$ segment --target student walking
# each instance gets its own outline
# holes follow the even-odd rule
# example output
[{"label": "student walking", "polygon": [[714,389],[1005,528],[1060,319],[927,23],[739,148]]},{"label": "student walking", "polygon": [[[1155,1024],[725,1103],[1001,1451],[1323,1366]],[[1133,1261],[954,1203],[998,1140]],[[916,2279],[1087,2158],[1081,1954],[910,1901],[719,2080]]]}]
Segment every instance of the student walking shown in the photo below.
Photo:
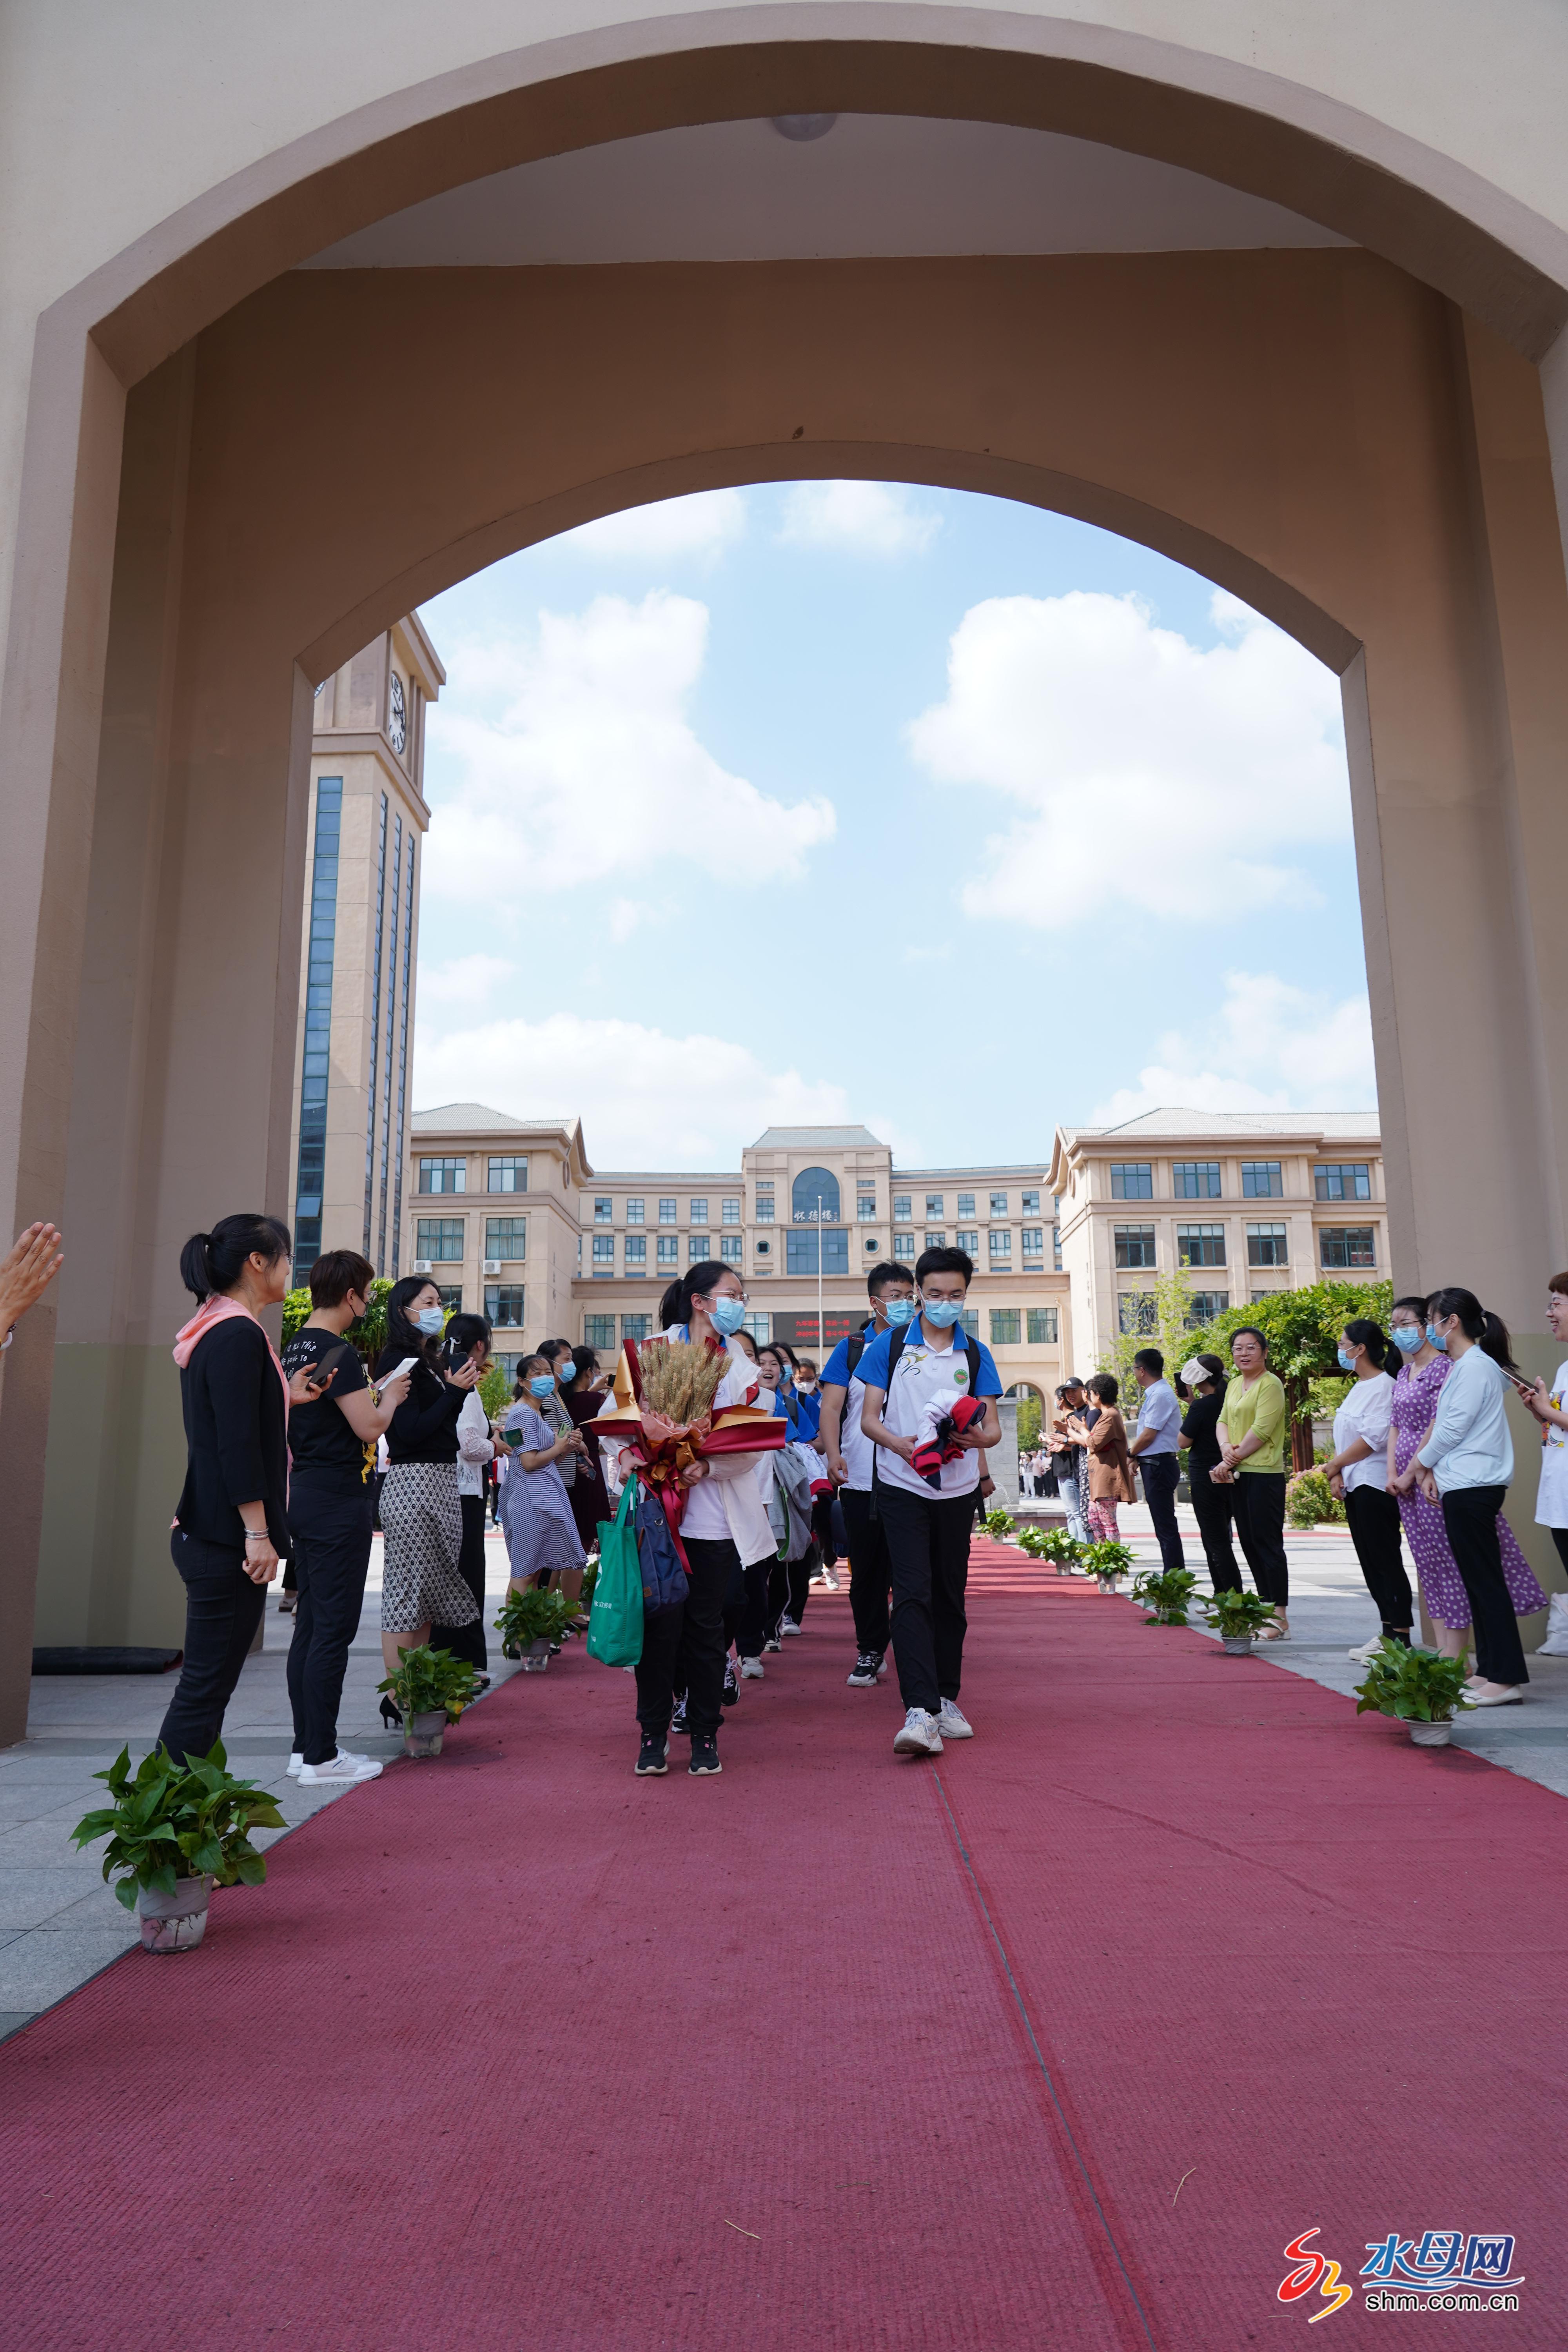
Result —
[{"label": "student walking", "polygon": [[366,1780],[380,1775],[381,1764],[337,1746],[337,1720],[350,1648],[360,1622],[372,1547],[374,1506],[372,1482],[379,1441],[408,1393],[408,1375],[388,1381],[373,1395],[358,1354],[345,1335],[367,1312],[374,1269],[360,1253],[341,1249],[319,1256],[309,1272],[311,1315],[286,1345],[282,1360],[285,1373],[307,1375],[316,1391],[313,1401],[293,1405],[287,1432],[292,1464],[287,1508],[300,1597],[286,1671],[294,1729],[289,1772],[306,1785]]},{"label": "student walking", "polygon": [[[409,1392],[387,1429],[388,1467],[382,1489],[380,1513],[384,1539],[381,1643],[388,1675],[400,1672],[402,1652],[426,1644],[434,1623],[462,1628],[479,1613],[461,1570],[463,1528],[457,1473],[458,1417],[479,1375],[473,1360],[459,1347],[447,1348],[442,1337],[446,1318],[436,1284],[416,1275],[395,1283],[387,1297],[387,1342],[374,1370],[378,1383],[412,1357]],[[395,1703],[385,1699],[381,1713],[388,1723],[400,1719]]]},{"label": "student walking", "polygon": [[1256,1636],[1263,1642],[1288,1638],[1289,1569],[1283,1537],[1286,1480],[1283,1453],[1288,1406],[1282,1383],[1268,1368],[1267,1337],[1256,1327],[1242,1327],[1232,1335],[1231,1350],[1235,1374],[1226,1389],[1219,1423],[1222,1456],[1210,1482],[1230,1486],[1237,1536],[1259,1596],[1274,1604],[1275,1617]]},{"label": "student walking", "polygon": [[1206,1352],[1191,1358],[1181,1369],[1178,1384],[1188,1402],[1180,1433],[1180,1442],[1186,1450],[1189,1488],[1213,1591],[1241,1591],[1243,1582],[1233,1548],[1231,1488],[1213,1483],[1212,1474],[1220,1461],[1218,1422],[1224,1401],[1225,1369],[1218,1356]]},{"label": "student walking", "polygon": [[[1003,1391],[990,1351],[958,1328],[974,1268],[968,1254],[952,1247],[922,1251],[915,1268],[918,1318],[873,1339],[856,1367],[863,1388],[862,1431],[876,1447],[874,1492],[888,1551],[892,1591],[891,1639],[906,1718],[893,1743],[897,1754],[941,1755],[944,1740],[972,1738],[973,1729],[958,1707],[966,1624],[964,1600],[981,1451],[1001,1442],[996,1400]],[[928,1473],[914,1467],[917,1442],[946,1412],[971,1400],[984,1408],[952,1435],[952,1455]]]},{"label": "student walking", "polygon": [[1162,1351],[1149,1347],[1134,1353],[1132,1375],[1142,1393],[1137,1429],[1130,1444],[1130,1454],[1138,1464],[1142,1478],[1142,1486],[1165,1570],[1184,1568],[1184,1554],[1176,1516],[1175,1499],[1180,1473],[1178,1448],[1182,1416],[1180,1404],[1165,1376]]},{"label": "student walking", "polygon": [[905,1328],[916,1313],[913,1273],[894,1262],[876,1265],[867,1279],[871,1316],[860,1331],[839,1342],[823,1370],[820,1429],[828,1475],[839,1493],[850,1568],[850,1599],[858,1656],[847,1678],[848,1687],[873,1688],[880,1676],[890,1639],[890,1566],[880,1518],[873,1513],[874,1448],[860,1428],[866,1391],[859,1369],[868,1347],[888,1330]]},{"label": "student walking", "polygon": [[1088,1395],[1094,1401],[1092,1423],[1086,1418],[1074,1421],[1073,1434],[1081,1436],[1086,1451],[1089,1494],[1087,1515],[1090,1540],[1118,1540],[1118,1504],[1132,1502],[1135,1495],[1125,1423],[1119,1408],[1119,1384],[1113,1375],[1097,1373],[1087,1383]]},{"label": "student walking", "polygon": [[1402,1557],[1399,1499],[1388,1492],[1388,1446],[1394,1388],[1385,1360],[1396,1352],[1375,1320],[1357,1318],[1344,1327],[1337,1348],[1341,1370],[1353,1374],[1355,1384],[1337,1410],[1333,1426],[1333,1453],[1322,1465],[1333,1495],[1344,1501],[1348,1526],[1367,1587],[1379,1613],[1380,1630],[1368,1643],[1348,1653],[1357,1662],[1368,1662],[1385,1637],[1408,1646],[1413,1619],[1413,1596]]}]

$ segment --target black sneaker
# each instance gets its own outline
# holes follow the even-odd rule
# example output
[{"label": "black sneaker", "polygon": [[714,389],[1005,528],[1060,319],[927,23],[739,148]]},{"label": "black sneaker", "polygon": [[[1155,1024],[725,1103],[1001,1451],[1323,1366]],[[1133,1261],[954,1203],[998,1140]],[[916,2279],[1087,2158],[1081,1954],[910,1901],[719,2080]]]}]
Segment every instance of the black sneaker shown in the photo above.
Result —
[{"label": "black sneaker", "polygon": [[686,1696],[682,1695],[676,1701],[670,1727],[672,1732],[684,1734],[688,1729]]},{"label": "black sneaker", "polygon": [[668,1773],[668,1741],[666,1737],[644,1733],[635,1770],[637,1777],[662,1776]]},{"label": "black sneaker", "polygon": [[738,1702],[739,1689],[737,1671],[733,1662],[726,1662],[721,1698],[721,1704],[726,1706],[732,1706]]},{"label": "black sneaker", "polygon": [[691,1776],[708,1776],[720,1774],[722,1769],[719,1756],[716,1737],[710,1734],[706,1736],[693,1735],[689,1771]]},{"label": "black sneaker", "polygon": [[880,1662],[876,1653],[863,1653],[858,1655],[854,1669],[847,1679],[849,1686],[860,1688],[876,1686]]}]

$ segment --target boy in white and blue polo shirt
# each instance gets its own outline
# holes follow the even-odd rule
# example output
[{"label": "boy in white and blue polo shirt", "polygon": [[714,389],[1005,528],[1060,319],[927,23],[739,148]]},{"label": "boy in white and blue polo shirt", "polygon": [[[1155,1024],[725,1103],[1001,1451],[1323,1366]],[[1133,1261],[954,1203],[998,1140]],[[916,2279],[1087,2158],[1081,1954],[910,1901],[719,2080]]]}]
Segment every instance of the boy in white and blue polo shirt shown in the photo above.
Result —
[{"label": "boy in white and blue polo shirt", "polygon": [[[901,1329],[886,1331],[867,1348],[855,1370],[866,1391],[862,1427],[876,1447],[874,1496],[888,1555],[892,1593],[891,1636],[906,1719],[893,1744],[898,1754],[940,1755],[945,1738],[970,1738],[973,1730],[958,1708],[965,1622],[964,1597],[981,1451],[1001,1442],[995,1402],[1003,1391],[990,1351],[959,1328],[973,1264],[963,1250],[941,1248],[923,1251],[915,1267],[919,1316]],[[984,1402],[984,1418],[959,1438],[959,1456],[943,1465],[936,1490],[912,1466],[915,1434],[930,1403],[968,1395]]]}]

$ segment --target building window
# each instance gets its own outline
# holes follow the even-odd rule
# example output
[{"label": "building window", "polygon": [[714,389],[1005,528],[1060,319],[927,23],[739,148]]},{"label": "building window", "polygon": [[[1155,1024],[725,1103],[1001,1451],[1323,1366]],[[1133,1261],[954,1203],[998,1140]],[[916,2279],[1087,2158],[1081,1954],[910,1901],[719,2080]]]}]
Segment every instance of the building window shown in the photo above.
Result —
[{"label": "building window", "polygon": [[786,1271],[791,1276],[816,1276],[818,1271],[818,1252],[820,1244],[821,1271],[826,1277],[848,1273],[848,1233],[844,1227],[826,1227],[820,1229],[790,1230],[786,1243]]},{"label": "building window", "polygon": [[792,1223],[798,1224],[838,1225],[840,1220],[840,1193],[837,1181],[829,1171],[818,1165],[802,1171],[794,1180],[791,1190]]},{"label": "building window", "polygon": [[374,1156],[379,1068],[379,1027],[385,896],[388,798],[384,792],[380,794],[377,863],[377,888],[372,957],[370,1042],[363,1235],[363,1254],[369,1257],[372,1243]]},{"label": "building window", "polygon": [[1058,1343],[1059,1335],[1059,1311],[1057,1307],[1038,1308],[1032,1307],[1026,1310],[1026,1337],[1029,1343],[1054,1345]]},{"label": "building window", "polygon": [[916,1236],[912,1231],[895,1231],[893,1237],[893,1248],[895,1259],[904,1263],[912,1264],[915,1254]]},{"label": "building window", "polygon": [[1058,1272],[1064,1271],[1059,1223],[1052,1225],[1052,1236],[1053,1269]]},{"label": "building window", "polygon": [[1021,1196],[1021,1213],[1026,1216],[1037,1216],[1040,1213],[1040,1194],[1038,1191],[1025,1191]]},{"label": "building window", "polygon": [[689,1206],[689,1223],[694,1227],[705,1227],[709,1222],[709,1205],[706,1198],[691,1198]]},{"label": "building window", "polygon": [[993,1192],[990,1195],[990,1213],[992,1217],[1006,1217],[1008,1213],[1008,1195],[1004,1192]]},{"label": "building window", "polygon": [[1119,1268],[1152,1268],[1155,1265],[1155,1242],[1154,1228],[1146,1226],[1117,1226],[1113,1229],[1115,1265]]},{"label": "building window", "polygon": [[448,1315],[462,1312],[462,1291],[460,1286],[437,1286],[439,1301],[444,1312]]},{"label": "building window", "polygon": [[696,1264],[709,1260],[711,1255],[709,1235],[705,1233],[694,1233],[689,1234],[689,1247],[688,1251],[689,1264]]},{"label": "building window", "polygon": [[331,1003],[342,806],[342,778],[321,777],[317,785],[301,1079],[300,1139],[296,1177],[294,1263],[296,1282],[302,1281],[321,1251],[331,1049]]},{"label": "building window", "polygon": [[973,1255],[978,1253],[980,1244],[978,1229],[963,1227],[956,1230],[954,1237],[955,1246]]},{"label": "building window", "polygon": [[875,1193],[859,1193],[857,1202],[857,1212],[859,1222],[864,1223],[877,1221],[877,1204]]},{"label": "building window", "polygon": [[418,1218],[416,1222],[416,1256],[433,1263],[460,1262],[464,1254],[464,1220],[460,1218]]},{"label": "building window", "polygon": [[759,1240],[754,1246],[754,1253],[758,1261],[767,1261],[759,1265],[758,1271],[772,1272],[771,1261],[773,1253],[773,1245],[770,1240]]},{"label": "building window", "polygon": [[1363,1201],[1371,1199],[1370,1168],[1368,1163],[1336,1163],[1314,1165],[1314,1195],[1319,1202]]},{"label": "building window", "polygon": [[927,1229],[923,1236],[923,1245],[925,1249],[942,1248],[947,1246],[945,1232],[940,1229]]},{"label": "building window", "polygon": [[979,1309],[966,1308],[961,1312],[960,1325],[968,1337],[979,1339]]},{"label": "building window", "polygon": [[965,1193],[961,1192],[957,1197],[956,1215],[960,1219],[973,1218],[976,1213],[975,1203],[976,1196],[973,1192]]},{"label": "building window", "polygon": [[755,1197],[755,1217],[758,1223],[773,1223],[775,1220],[775,1198],[773,1187],[758,1188]]},{"label": "building window", "polygon": [[1216,1162],[1177,1162],[1173,1164],[1173,1196],[1178,1199],[1216,1199],[1221,1197],[1220,1167]]},{"label": "building window", "polygon": [[522,1193],[528,1191],[528,1160],[521,1157],[489,1157],[488,1163],[488,1190],[492,1193]]},{"label": "building window", "polygon": [[1122,1293],[1118,1297],[1119,1331],[1124,1335],[1146,1336],[1157,1330],[1156,1303],[1152,1294]]},{"label": "building window", "polygon": [[521,1217],[487,1218],[485,1227],[484,1256],[503,1261],[521,1261],[526,1257],[526,1219]]},{"label": "building window", "polygon": [[626,1223],[629,1225],[642,1225],[645,1222],[645,1201],[640,1198],[627,1198],[626,1204]]},{"label": "building window", "polygon": [[616,1243],[613,1234],[596,1234],[593,1235],[593,1271],[595,1278],[605,1278],[614,1272]]},{"label": "building window", "polygon": [[1044,1239],[1043,1228],[1037,1226],[1025,1226],[1021,1232],[1021,1247],[1025,1259],[1043,1257]]},{"label": "building window", "polygon": [[639,1343],[648,1339],[651,1328],[651,1316],[647,1313],[624,1315],[621,1318],[621,1339]]},{"label": "building window", "polygon": [[1248,1265],[1256,1267],[1285,1267],[1288,1264],[1288,1227],[1283,1223],[1248,1223],[1247,1229]]},{"label": "building window", "polygon": [[1282,1163],[1278,1160],[1241,1162],[1242,1194],[1244,1198],[1282,1198]]},{"label": "building window", "polygon": [[1213,1321],[1215,1317],[1226,1311],[1229,1304],[1228,1292],[1210,1291],[1194,1292],[1185,1318],[1185,1328],[1191,1329],[1199,1328]]},{"label": "building window", "polygon": [[1184,1266],[1213,1267],[1226,1265],[1224,1225],[1215,1223],[1195,1224],[1178,1223],[1176,1230],[1178,1263]]},{"label": "building window", "polygon": [[615,1348],[616,1343],[616,1317],[612,1314],[589,1313],[584,1317],[584,1344],[595,1350]]},{"label": "building window", "polygon": [[864,1252],[870,1255],[875,1255],[879,1248],[879,1243],[878,1238],[872,1235],[864,1236]]},{"label": "building window", "polygon": [[421,1158],[418,1190],[423,1194],[458,1193],[466,1192],[466,1160],[462,1158]]},{"label": "building window", "polygon": [[989,1255],[993,1264],[1000,1260],[1010,1260],[1012,1253],[1012,1237],[1010,1228],[992,1228],[989,1236]]},{"label": "building window", "polygon": [[739,1226],[742,1221],[742,1202],[739,1198],[726,1197],[721,1200],[721,1223],[728,1226]]},{"label": "building window", "polygon": [[895,1222],[910,1220],[912,1213],[912,1195],[896,1195],[892,1197],[891,1214]]},{"label": "building window", "polygon": [[941,1218],[944,1216],[943,1195],[929,1193],[925,1197],[925,1214],[927,1219]]},{"label": "building window", "polygon": [[1021,1311],[1016,1308],[1010,1309],[992,1308],[990,1312],[990,1342],[992,1346],[1019,1344],[1021,1334]]},{"label": "building window", "polygon": [[661,1234],[657,1238],[657,1257],[658,1265],[678,1265],[679,1261],[679,1244],[678,1235],[666,1235]]},{"label": "building window", "polygon": [[647,1259],[647,1235],[628,1234],[626,1238],[624,1251],[626,1269],[629,1274],[635,1271],[640,1272],[646,1268]]},{"label": "building window", "polygon": [[658,1201],[658,1223],[662,1225],[674,1225],[678,1221],[678,1202],[675,1197],[661,1197]]},{"label": "building window", "polygon": [[759,1346],[767,1344],[772,1339],[772,1315],[767,1312],[748,1312],[743,1320],[742,1327]]},{"label": "building window", "polygon": [[595,1196],[594,1202],[594,1219],[595,1223],[607,1224],[613,1221],[614,1203],[611,1198],[604,1196]]},{"label": "building window", "polygon": [[1372,1227],[1325,1227],[1320,1228],[1321,1264],[1325,1268],[1371,1268],[1375,1265],[1374,1232]]},{"label": "building window", "polygon": [[741,1234],[721,1234],[720,1244],[721,1259],[723,1264],[739,1265],[742,1263],[743,1238]]},{"label": "building window", "polygon": [[495,1328],[521,1328],[524,1322],[524,1287],[521,1285],[487,1285],[484,1289],[484,1314]]},{"label": "building window", "polygon": [[1152,1199],[1152,1163],[1111,1163],[1111,1195],[1112,1199],[1144,1200]]}]

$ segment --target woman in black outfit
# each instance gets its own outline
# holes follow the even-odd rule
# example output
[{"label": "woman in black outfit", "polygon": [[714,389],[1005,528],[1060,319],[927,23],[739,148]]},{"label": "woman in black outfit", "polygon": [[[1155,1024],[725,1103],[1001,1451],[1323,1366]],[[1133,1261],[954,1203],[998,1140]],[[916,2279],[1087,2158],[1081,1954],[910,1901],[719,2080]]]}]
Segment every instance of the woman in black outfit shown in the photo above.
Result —
[{"label": "woman in black outfit", "polygon": [[[496,1452],[489,1419],[477,1389],[469,1389],[457,1423],[458,1496],[462,1535],[459,1570],[479,1612],[472,1622],[459,1627],[436,1622],[430,1635],[432,1648],[446,1650],[476,1668],[476,1689],[489,1687],[488,1652],[484,1622],[486,1557],[485,1549],[486,1478]],[[482,1380],[489,1367],[492,1327],[481,1315],[458,1313],[448,1319],[444,1336],[450,1352],[459,1351],[474,1365],[478,1378]]]},{"label": "woman in black outfit", "polygon": [[225,1217],[211,1233],[194,1235],[180,1255],[181,1279],[201,1304],[175,1339],[189,1463],[171,1535],[172,1556],[188,1593],[184,1664],[158,1737],[174,1759],[206,1756],[219,1737],[226,1711],[265,1610],[265,1590],[291,1548],[287,1517],[289,1405],[321,1394],[303,1370],[289,1383],[258,1316],[263,1308],[281,1303],[289,1286],[291,1243],[289,1229],[277,1219],[248,1213]]},{"label": "woman in black outfit", "polygon": [[1202,1353],[1184,1364],[1176,1383],[1179,1394],[1189,1402],[1178,1441],[1187,1451],[1189,1488],[1214,1591],[1243,1590],[1242,1580],[1232,1541],[1232,1489],[1210,1484],[1210,1474],[1221,1458],[1216,1427],[1224,1402],[1226,1373],[1219,1357]]},{"label": "woman in black outfit", "polygon": [[[598,1525],[613,1517],[597,1444],[589,1435],[587,1458],[579,1459],[568,1493],[580,1539],[586,1553],[596,1549]],[[584,1345],[573,1349],[569,1361],[558,1360],[553,1367],[561,1381],[560,1399],[574,1427],[585,1428],[604,1408],[605,1395],[598,1382],[600,1365],[596,1352]]]},{"label": "woman in black outfit", "polygon": [[[414,1358],[408,1397],[394,1415],[386,1433],[390,1465],[382,1489],[380,1513],[384,1539],[382,1625],[383,1654],[389,1675],[399,1672],[401,1652],[426,1644],[435,1622],[457,1629],[470,1624],[480,1612],[461,1572],[462,1527],[457,1469],[458,1417],[479,1372],[460,1349],[443,1351],[444,1313],[436,1284],[422,1276],[408,1276],[394,1285],[387,1300],[387,1343],[374,1370],[376,1381],[388,1377],[403,1360]],[[395,1711],[384,1705],[383,1717],[392,1720]]]}]

